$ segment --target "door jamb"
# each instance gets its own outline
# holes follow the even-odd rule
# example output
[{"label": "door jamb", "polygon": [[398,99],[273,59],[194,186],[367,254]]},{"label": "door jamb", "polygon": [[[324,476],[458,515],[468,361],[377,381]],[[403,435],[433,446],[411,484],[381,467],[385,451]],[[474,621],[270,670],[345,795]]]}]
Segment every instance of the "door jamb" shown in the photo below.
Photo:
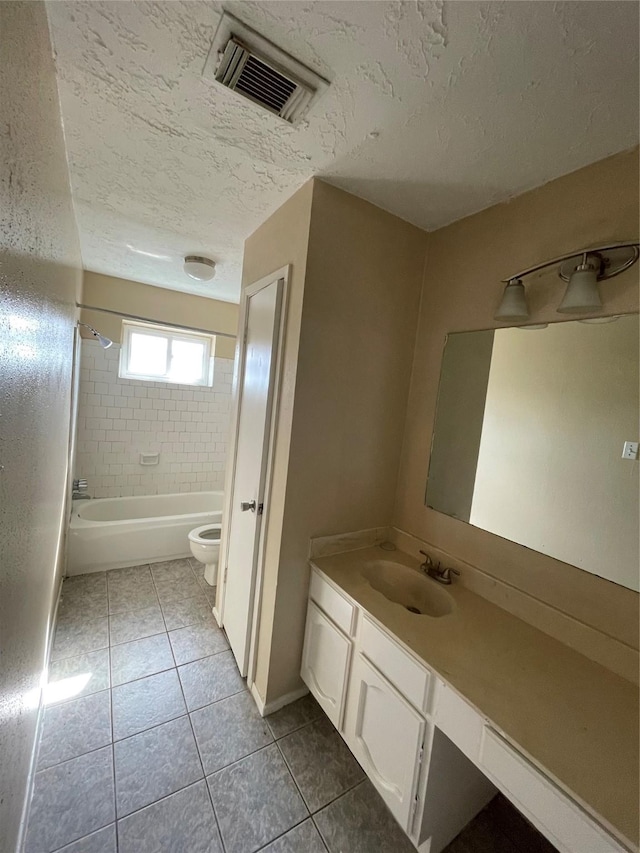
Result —
[{"label": "door jamb", "polygon": [[264,556],[269,515],[272,482],[274,449],[276,440],[284,358],[284,350],[291,265],[287,265],[245,287],[241,299],[233,385],[233,407],[230,433],[231,437],[229,452],[230,463],[225,482],[219,573],[216,600],[213,610],[216,620],[220,626],[224,626],[224,608],[228,562],[229,536],[236,468],[239,425],[240,391],[243,383],[246,363],[246,342],[250,297],[275,281],[283,280],[278,319],[276,316],[277,337],[270,403],[268,411],[268,425],[263,458],[263,473],[264,477],[263,498],[264,509],[260,522],[254,569],[254,585],[252,622],[249,643],[247,681],[249,688],[253,684],[257,659],[257,647],[263,586]]}]

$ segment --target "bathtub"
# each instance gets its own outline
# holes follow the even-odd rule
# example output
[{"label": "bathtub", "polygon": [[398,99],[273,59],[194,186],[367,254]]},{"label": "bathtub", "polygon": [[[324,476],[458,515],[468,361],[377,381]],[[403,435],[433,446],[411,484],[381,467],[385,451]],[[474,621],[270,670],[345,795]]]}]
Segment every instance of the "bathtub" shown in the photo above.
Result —
[{"label": "bathtub", "polygon": [[221,492],[201,492],[74,501],[67,543],[67,574],[72,575],[138,565],[190,556],[188,533],[194,528],[211,522],[221,523],[223,496]]}]

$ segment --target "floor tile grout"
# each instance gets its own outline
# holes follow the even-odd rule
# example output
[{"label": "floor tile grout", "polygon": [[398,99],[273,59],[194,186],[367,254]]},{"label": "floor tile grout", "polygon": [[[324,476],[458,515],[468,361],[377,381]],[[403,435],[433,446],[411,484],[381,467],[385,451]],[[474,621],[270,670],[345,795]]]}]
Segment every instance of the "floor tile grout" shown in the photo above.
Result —
[{"label": "floor tile grout", "polygon": [[79,754],[62,760],[36,771],[36,776],[59,767],[62,765],[91,754],[95,753],[113,746],[113,740],[98,747],[95,747]]},{"label": "floor tile grout", "polygon": [[[219,655],[225,652],[231,652],[229,648],[197,657],[179,664],[171,640],[171,632],[207,623],[202,618],[173,629],[169,630],[164,608],[174,602],[167,602],[164,606],[158,594],[156,579],[149,564],[144,564],[150,573],[157,603],[115,613],[107,612],[108,638],[108,645],[86,652],[76,653],[60,660],[67,660],[100,651],[107,651],[108,673],[108,686],[94,692],[85,694],[89,696],[109,691],[110,715],[110,743],[82,753],[66,761],[71,761],[102,749],[110,748],[111,758],[111,771],[113,779],[113,823],[116,836],[116,853],[119,849],[120,842],[119,823],[129,817],[166,800],[192,786],[204,782],[220,840],[221,852],[225,853],[227,849],[222,833],[220,821],[209,783],[210,778],[237,765],[274,745],[298,794],[306,812],[304,818],[272,838],[260,847],[261,851],[310,819],[319,836],[324,850],[328,848],[313,820],[313,812],[311,811],[279,744],[283,739],[314,724],[320,717],[309,720],[278,736],[274,732],[268,718],[263,718],[268,735],[272,738],[271,742],[262,747],[255,749],[238,759],[217,769],[211,774],[206,774],[204,761],[193,724],[192,715],[209,707],[249,692],[245,684],[241,689],[215,700],[193,708],[188,707],[187,698],[180,674],[181,669]],[[117,794],[115,748],[117,743],[123,743],[145,733],[182,718],[188,717],[190,732],[196,747],[201,773],[201,778],[180,787],[168,794],[138,808],[120,818],[117,808]],[[171,671],[175,671],[185,710],[176,717],[146,727],[137,732],[116,740],[114,710],[113,691],[118,688]],[[166,636],[174,665],[117,684],[113,684],[113,665],[112,654],[114,650],[127,644],[162,635]],[[164,627],[164,631],[155,631],[151,634],[131,640],[113,643],[111,637],[111,621],[116,615],[135,614],[137,610],[141,610],[158,606]],[[176,601],[204,597],[207,603],[207,609],[211,610],[212,606],[191,561],[188,561],[192,574],[198,583],[199,591],[197,596],[190,595]],[[99,827],[93,828],[89,833],[69,843],[76,843],[111,825],[111,822]],[[80,696],[69,698],[50,707],[58,707],[85,697]],[[108,601],[110,585],[108,572],[106,572],[106,592]],[[324,808],[351,790],[350,787],[329,803],[325,804]],[[100,616],[86,621],[96,621],[106,617]],[[58,762],[54,767],[66,762]]]},{"label": "floor tile grout", "polygon": [[327,853],[330,853],[328,843],[326,842],[323,834],[315,819],[315,816],[320,813],[316,811],[315,815],[310,816],[313,824],[315,828]]},{"label": "floor tile grout", "polygon": [[259,848],[254,853],[260,853],[266,849],[270,845],[281,838],[282,838],[290,832],[298,827],[302,824],[311,819],[311,815],[309,814],[301,820],[297,822],[286,830],[273,838],[264,845]]},{"label": "floor tile grout", "polygon": [[[202,772],[202,782],[204,783],[208,799],[211,804],[212,811],[216,825],[223,852],[227,850],[222,836],[221,829],[207,780],[202,757],[191,718],[191,712],[189,709],[186,696],[180,675],[179,668],[171,641],[170,634],[167,624],[164,610],[159,596],[155,577],[152,570],[151,573],[152,582],[158,598],[161,616],[165,629],[175,666],[171,669],[175,669],[177,678],[188,720],[191,733]],[[196,661],[190,661],[180,665],[184,666]],[[169,796],[175,795],[179,791],[173,791]],[[207,657],[212,657],[215,655],[208,655],[199,659],[204,659]],[[118,826],[118,817],[116,814],[116,829]],[[189,561],[189,565],[193,574],[193,569]],[[190,784],[198,784],[200,780],[197,782]],[[190,626],[180,626],[184,628]],[[155,804],[161,800],[156,800]],[[135,812],[130,813],[135,815]]]},{"label": "floor tile grout", "polygon": [[311,816],[311,811],[304,795],[284,754],[280,746],[279,741],[274,741],[274,742],[285,765],[302,800],[307,810],[309,816]]},{"label": "floor tile grout", "polygon": [[191,717],[191,712],[189,712],[186,696],[182,682],[178,670],[176,666],[176,670],[180,687],[187,712],[192,735],[202,770],[203,774],[203,779],[208,797],[211,805],[223,852],[227,850],[225,846],[220,825],[211,793],[207,780],[202,756]]},{"label": "floor tile grout", "polygon": [[[116,824],[115,820],[107,823],[101,826],[97,827],[90,832],[78,838],[73,841],[65,843],[62,847],[58,847],[50,853],[61,853],[67,847],[72,844],[77,844],[85,839],[110,826]],[[117,834],[116,836],[116,844],[117,842]],[[118,848],[116,847],[116,853]]]},{"label": "floor tile grout", "polygon": [[[351,785],[331,800],[319,808],[312,811],[308,804],[306,799],[295,778],[294,772],[290,766],[284,753],[280,747],[279,742],[282,738],[281,738],[275,742],[279,749],[281,755],[306,806],[310,816],[312,817],[338,800],[343,796],[348,793],[359,785],[366,781],[366,777],[358,780],[358,781]],[[315,722],[315,720],[300,728],[304,728],[311,725]],[[299,729],[295,731],[301,731]]]}]

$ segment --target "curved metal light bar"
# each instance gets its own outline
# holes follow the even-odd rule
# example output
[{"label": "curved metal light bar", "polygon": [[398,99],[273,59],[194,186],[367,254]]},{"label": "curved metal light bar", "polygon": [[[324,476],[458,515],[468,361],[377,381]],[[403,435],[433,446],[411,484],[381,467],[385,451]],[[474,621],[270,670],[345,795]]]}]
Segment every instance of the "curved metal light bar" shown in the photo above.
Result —
[{"label": "curved metal light bar", "polygon": [[[516,273],[502,280],[502,283],[507,284],[553,265],[561,265],[558,274],[564,281],[569,281],[572,274],[586,256],[595,256],[600,258],[601,264],[598,280],[610,278],[620,273],[634,264],[640,255],[640,242],[636,240],[606,244],[568,253],[538,264]],[[616,263],[614,258],[603,256],[607,252],[620,252],[620,259]],[[625,248],[629,252],[621,252]]]}]

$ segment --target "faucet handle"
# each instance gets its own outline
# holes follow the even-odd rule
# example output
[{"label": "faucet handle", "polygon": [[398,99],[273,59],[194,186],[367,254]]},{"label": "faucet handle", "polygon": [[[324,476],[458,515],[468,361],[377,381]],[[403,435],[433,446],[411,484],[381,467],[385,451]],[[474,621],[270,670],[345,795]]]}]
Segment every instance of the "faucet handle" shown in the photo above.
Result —
[{"label": "faucet handle", "polygon": [[451,582],[451,573],[459,577],[461,572],[453,568],[448,567],[441,570],[440,574],[443,580]]},{"label": "faucet handle", "polygon": [[423,555],[425,559],[424,563],[422,564],[422,568],[431,569],[436,569],[440,567],[440,563],[435,563],[432,557],[426,552],[420,549],[419,553]]},{"label": "faucet handle", "polygon": [[73,479],[73,491],[85,491],[88,487],[88,480],[84,478],[79,479]]}]

